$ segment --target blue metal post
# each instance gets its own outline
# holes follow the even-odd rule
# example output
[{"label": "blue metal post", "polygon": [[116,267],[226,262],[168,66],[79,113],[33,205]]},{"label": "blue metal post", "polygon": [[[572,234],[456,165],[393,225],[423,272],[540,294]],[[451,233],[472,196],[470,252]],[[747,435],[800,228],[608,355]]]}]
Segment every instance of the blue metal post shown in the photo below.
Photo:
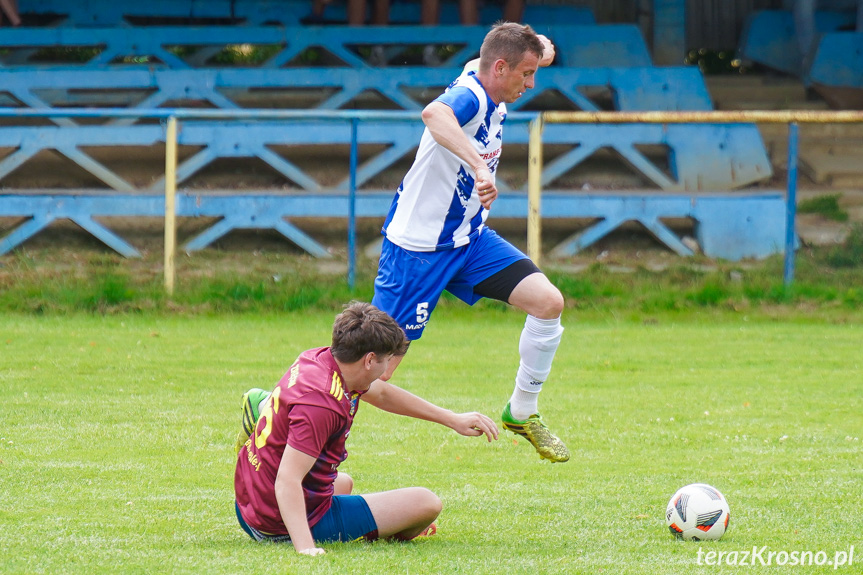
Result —
[{"label": "blue metal post", "polygon": [[786,288],[790,287],[793,281],[795,265],[795,243],[796,197],[798,173],[798,155],[799,131],[797,122],[791,122],[789,126],[787,180],[787,209],[784,268],[784,284]]},{"label": "blue metal post", "polygon": [[358,120],[355,116],[351,121],[350,167],[349,182],[348,230],[348,284],[350,289],[353,290],[355,286],[356,262],[356,176],[358,156]]}]

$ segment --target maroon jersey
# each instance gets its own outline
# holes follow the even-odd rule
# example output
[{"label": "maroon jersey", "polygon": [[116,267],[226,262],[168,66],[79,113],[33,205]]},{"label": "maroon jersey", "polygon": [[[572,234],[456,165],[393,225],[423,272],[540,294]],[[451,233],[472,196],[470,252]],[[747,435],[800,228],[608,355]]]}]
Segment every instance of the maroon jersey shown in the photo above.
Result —
[{"label": "maroon jersey", "polygon": [[239,452],[235,474],[235,494],[242,516],[251,527],[268,534],[287,534],[287,530],[282,520],[275,494],[275,480],[286,445],[315,458],[315,463],[302,482],[309,526],[313,526],[330,508],[338,465],[347,458],[345,443],[358,406],[359,392],[347,393],[343,386],[342,378],[337,365],[328,347],[309,350],[302,353],[279,382],[265,408],[261,411],[254,433]]}]

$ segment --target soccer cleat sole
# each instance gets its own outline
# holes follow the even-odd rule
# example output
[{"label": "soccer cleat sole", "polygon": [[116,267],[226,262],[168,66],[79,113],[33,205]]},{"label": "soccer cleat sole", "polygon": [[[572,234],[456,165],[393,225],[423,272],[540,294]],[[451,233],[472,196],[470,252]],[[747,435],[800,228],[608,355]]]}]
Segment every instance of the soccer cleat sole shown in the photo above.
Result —
[{"label": "soccer cleat sole", "polygon": [[547,460],[553,463],[561,463],[570,460],[570,454],[568,449],[562,441],[551,433],[543,424],[536,421],[529,420],[523,424],[519,424],[507,422],[502,423],[504,429],[523,437],[535,448],[541,459]]}]

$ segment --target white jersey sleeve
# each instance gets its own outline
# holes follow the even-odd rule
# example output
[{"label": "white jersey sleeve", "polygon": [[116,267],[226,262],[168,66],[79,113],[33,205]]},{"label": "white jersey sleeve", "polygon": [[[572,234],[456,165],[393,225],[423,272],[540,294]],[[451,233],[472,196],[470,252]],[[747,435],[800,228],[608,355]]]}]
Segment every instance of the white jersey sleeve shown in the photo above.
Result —
[{"label": "white jersey sleeve", "polygon": [[[466,245],[479,233],[489,213],[481,205],[475,187],[475,172],[454,154],[437,143],[427,128],[423,132],[415,160],[402,182],[394,198],[382,231],[391,242],[411,251],[438,251]],[[458,77],[437,100],[451,107],[464,132],[488,167],[494,179],[501,151],[502,125],[506,116],[505,104],[495,105],[475,75],[472,73]]]}]

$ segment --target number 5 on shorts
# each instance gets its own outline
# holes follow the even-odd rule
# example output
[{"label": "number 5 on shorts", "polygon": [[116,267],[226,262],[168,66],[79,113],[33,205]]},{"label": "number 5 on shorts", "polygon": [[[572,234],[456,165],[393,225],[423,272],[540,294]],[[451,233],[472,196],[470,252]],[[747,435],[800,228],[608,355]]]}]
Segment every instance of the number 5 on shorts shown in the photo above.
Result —
[{"label": "number 5 on shorts", "polygon": [[418,304],[416,309],[417,313],[416,319],[418,324],[424,324],[428,319],[429,315],[428,306],[429,306],[428,302],[423,302]]}]

